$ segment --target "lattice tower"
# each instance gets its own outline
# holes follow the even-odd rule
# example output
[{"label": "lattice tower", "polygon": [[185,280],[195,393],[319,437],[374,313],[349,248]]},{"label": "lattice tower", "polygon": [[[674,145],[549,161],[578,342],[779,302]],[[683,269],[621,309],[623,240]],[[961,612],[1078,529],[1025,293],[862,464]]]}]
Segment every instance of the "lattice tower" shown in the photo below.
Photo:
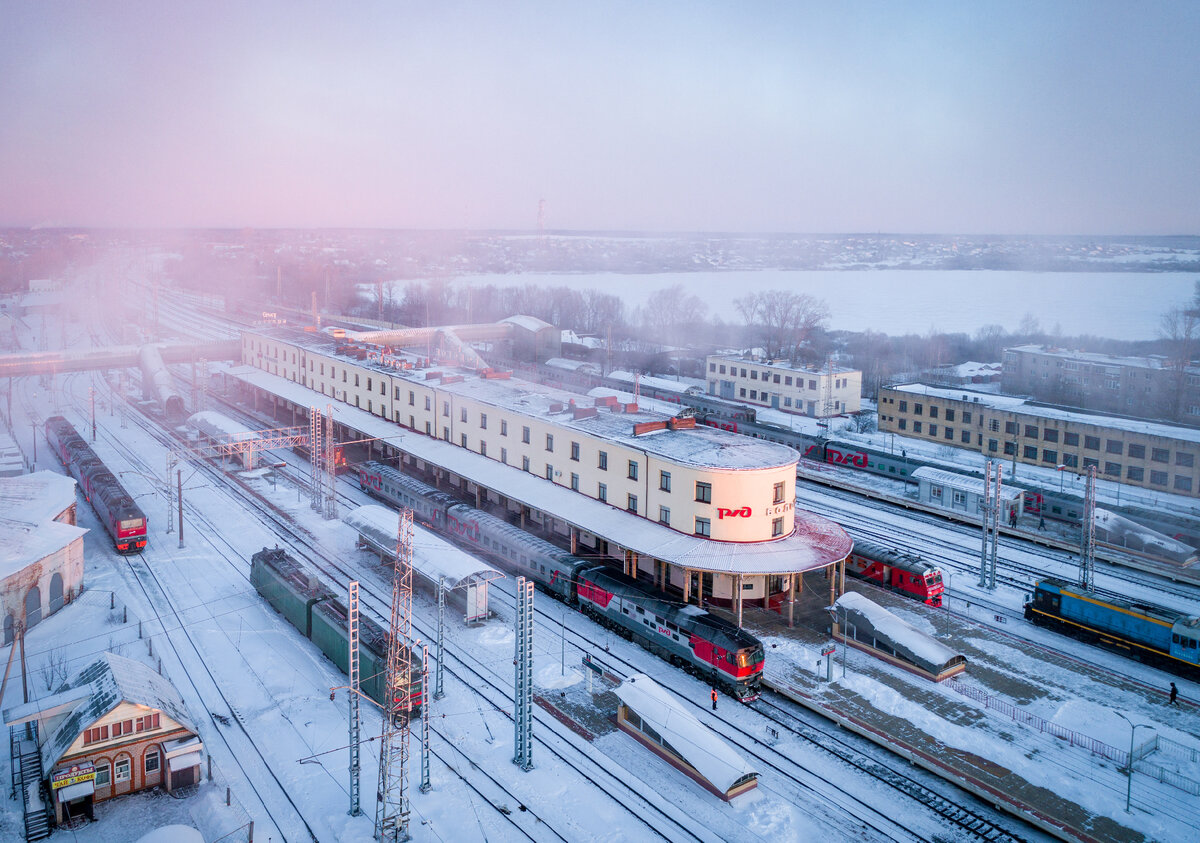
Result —
[{"label": "lattice tower", "polygon": [[324,509],[326,519],[337,519],[336,480],[336,438],[334,430],[333,409],[331,404],[326,407],[324,438],[324,447],[322,455],[323,471],[322,477],[324,498]]},{"label": "lattice tower", "polygon": [[1084,512],[1081,536],[1080,587],[1089,592],[1094,590],[1095,513],[1096,509],[1096,465],[1089,465],[1087,472],[1084,506]]},{"label": "lattice tower", "polygon": [[320,456],[323,452],[323,421],[317,408],[313,405],[310,409],[309,432],[310,490],[312,510],[321,511],[322,485],[322,469]]},{"label": "lattice tower", "polygon": [[409,725],[411,702],[411,662],[409,645],[412,601],[412,510],[400,509],[395,568],[385,686],[389,691],[385,699],[381,748],[375,835],[377,840],[390,842],[408,840],[409,809],[406,790],[409,747]]}]

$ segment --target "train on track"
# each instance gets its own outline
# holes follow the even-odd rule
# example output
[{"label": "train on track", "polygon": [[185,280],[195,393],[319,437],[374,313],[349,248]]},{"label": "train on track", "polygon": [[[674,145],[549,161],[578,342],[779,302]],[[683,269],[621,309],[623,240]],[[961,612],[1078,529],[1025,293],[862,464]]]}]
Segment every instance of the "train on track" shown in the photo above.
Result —
[{"label": "train on track", "polygon": [[[349,674],[349,648],[348,615],[345,603],[309,568],[282,549],[264,549],[251,556],[251,582],[262,597],[310,641],[345,674]],[[359,677],[362,691],[382,706],[386,705],[386,665],[390,635],[367,616],[359,614]],[[409,712],[418,713],[423,702],[421,659],[410,650],[411,679],[407,696]],[[402,705],[406,697],[401,696],[395,701]]]},{"label": "train on track", "polygon": [[76,479],[82,492],[111,538],[115,551],[124,554],[142,553],[147,544],[148,518],[113,474],[78,433],[71,423],[61,416],[52,416],[46,420],[44,428],[47,441],[67,471]]},{"label": "train on track", "polygon": [[458,502],[455,498],[380,462],[368,462],[358,466],[360,488],[387,503],[412,509],[415,521],[443,533],[473,551],[533,580],[541,589],[670,662],[684,667],[746,702],[757,697],[761,684],[765,651],[760,641],[731,623],[695,606],[682,604],[595,559],[580,558],[500,518]]},{"label": "train on track", "polygon": [[1037,582],[1031,597],[1024,607],[1025,618],[1037,625],[1053,628],[1091,643],[1097,643],[1179,674],[1200,675],[1200,618],[1151,605],[1105,597],[1073,586],[1058,578],[1046,578]]},{"label": "train on track", "polygon": [[934,607],[941,607],[944,586],[940,569],[929,565],[918,555],[893,549],[868,541],[855,539],[851,554],[846,561],[846,572],[852,576],[873,582],[887,588],[917,599]]}]

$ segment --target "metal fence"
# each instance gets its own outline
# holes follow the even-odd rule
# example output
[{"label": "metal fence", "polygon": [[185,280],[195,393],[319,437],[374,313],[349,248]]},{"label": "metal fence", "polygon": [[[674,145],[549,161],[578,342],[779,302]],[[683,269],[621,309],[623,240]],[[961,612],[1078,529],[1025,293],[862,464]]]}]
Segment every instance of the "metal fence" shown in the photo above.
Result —
[{"label": "metal fence", "polygon": [[[956,692],[982,704],[985,709],[998,712],[1013,721],[1068,742],[1071,746],[1084,748],[1093,754],[1114,762],[1121,770],[1129,767],[1129,753],[1091,737],[1048,721],[1036,715],[1021,710],[1011,703],[963,683],[955,678],[944,684]],[[1146,757],[1157,751],[1182,757],[1194,763],[1200,760],[1200,751],[1155,735],[1135,749],[1133,769],[1164,784],[1194,795],[1200,795],[1200,780],[1168,770],[1157,764],[1147,761]]]}]

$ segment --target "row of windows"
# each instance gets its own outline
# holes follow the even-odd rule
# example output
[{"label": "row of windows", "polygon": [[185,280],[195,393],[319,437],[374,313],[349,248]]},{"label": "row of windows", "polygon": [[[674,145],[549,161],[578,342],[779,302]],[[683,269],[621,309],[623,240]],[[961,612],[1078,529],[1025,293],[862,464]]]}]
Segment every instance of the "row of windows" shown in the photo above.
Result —
[{"label": "row of windows", "polygon": [[141,717],[102,725],[87,729],[84,733],[84,746],[106,740],[115,739],[124,736],[160,728],[160,713],[154,713]]},{"label": "row of windows", "polygon": [[[954,422],[956,417],[956,412],[954,408],[946,408],[944,414],[944,421],[949,422]],[[925,410],[923,403],[913,403],[913,415],[923,415]],[[962,424],[968,425],[972,423],[972,413],[969,411],[962,411]],[[939,407],[935,405],[930,405],[929,410],[929,418],[934,419],[939,418]],[[908,400],[899,400],[899,411],[903,413],[908,412]]]},{"label": "row of windows", "polygon": [[[108,787],[112,784],[112,776],[115,772],[115,783],[123,783],[129,781],[131,777],[131,759],[125,757],[117,760],[112,767],[106,762],[99,762],[95,764],[95,774],[94,787],[98,789]],[[151,748],[146,753],[143,760],[145,776],[149,777],[159,772],[161,764],[159,751],[155,748]]]},{"label": "row of windows", "polygon": [[[1126,480],[1140,483],[1145,481],[1146,474],[1144,468],[1139,466],[1122,466],[1119,462],[1105,461],[1102,466],[1097,458],[1085,457],[1082,462],[1083,469],[1094,466],[1105,475],[1114,479],[1121,478],[1123,469]],[[1056,450],[1042,448],[1040,461],[1046,464],[1076,469],[1080,467],[1079,455],[1069,453],[1060,453]],[[1172,484],[1176,491],[1191,492],[1193,488],[1193,480],[1190,476],[1176,474]],[[1168,471],[1151,470],[1149,474],[1149,484],[1166,487],[1171,480]],[[1038,447],[1026,445],[1022,451],[1022,458],[1029,461],[1038,461]],[[988,451],[995,453],[1000,449],[998,440],[988,439]],[[1003,449],[1004,453],[1011,456],[1015,450],[1014,442],[1005,442]]]},{"label": "row of windows", "polygon": [[[782,375],[766,371],[761,371],[761,381],[788,386],[794,386],[800,389],[805,388],[805,378]],[[760,380],[760,374],[758,370],[751,369],[748,373],[746,368],[728,366],[728,373],[732,376]],[[709,373],[727,374],[727,368],[725,364],[718,364],[709,362]],[[849,378],[836,378],[834,388],[840,389],[848,386]],[[816,379],[807,379],[807,386],[809,390],[816,391],[818,387]]]}]

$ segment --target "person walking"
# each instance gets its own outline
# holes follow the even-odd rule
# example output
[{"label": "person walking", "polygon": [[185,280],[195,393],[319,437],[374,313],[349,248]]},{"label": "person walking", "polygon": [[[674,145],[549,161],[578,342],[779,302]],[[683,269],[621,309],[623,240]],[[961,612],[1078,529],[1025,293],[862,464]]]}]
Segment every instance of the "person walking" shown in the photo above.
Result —
[{"label": "person walking", "polygon": [[[1169,704],[1174,705],[1178,705],[1177,699],[1178,691],[1175,683],[1171,681],[1170,685]],[[715,700],[714,702],[714,709],[715,707]]]},{"label": "person walking", "polygon": [[711,690],[710,694],[712,706],[712,710],[715,711],[717,710],[717,704],[718,694],[717,690],[714,686]]},{"label": "person walking", "polygon": [[1046,527],[1044,515],[1039,516],[1038,531],[1045,531]]},{"label": "person walking", "polygon": [[1015,529],[1017,525],[1017,513],[1015,509],[1011,509],[1010,512],[1010,516],[1009,521],[1010,527]]}]

